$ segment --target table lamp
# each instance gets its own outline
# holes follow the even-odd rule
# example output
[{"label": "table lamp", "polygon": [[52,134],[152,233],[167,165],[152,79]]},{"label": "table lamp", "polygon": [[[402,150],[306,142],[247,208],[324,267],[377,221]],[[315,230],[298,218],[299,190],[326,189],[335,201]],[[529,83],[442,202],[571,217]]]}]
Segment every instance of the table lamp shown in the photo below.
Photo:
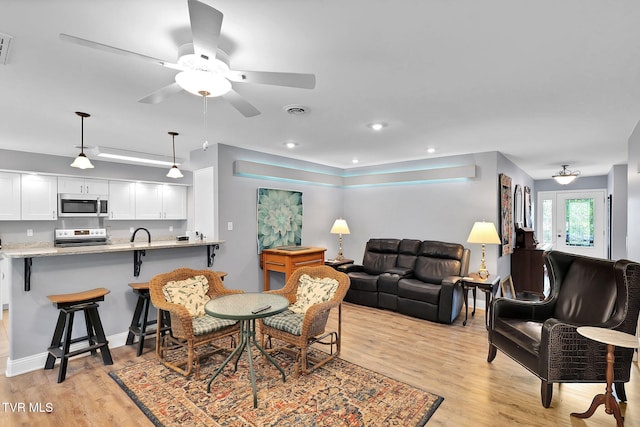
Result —
[{"label": "table lamp", "polygon": [[335,259],[336,260],[340,261],[344,259],[342,251],[342,234],[351,234],[347,224],[346,220],[340,218],[336,219],[330,231],[331,234],[338,234],[339,236],[338,243],[339,241],[339,247],[338,254]]},{"label": "table lamp", "polygon": [[485,258],[485,244],[501,244],[501,241],[498,235],[495,225],[491,222],[480,221],[482,222],[475,222],[469,235],[467,241],[469,243],[478,243],[482,244],[482,253],[480,269],[477,271],[481,279],[486,279],[490,275],[486,267]]}]

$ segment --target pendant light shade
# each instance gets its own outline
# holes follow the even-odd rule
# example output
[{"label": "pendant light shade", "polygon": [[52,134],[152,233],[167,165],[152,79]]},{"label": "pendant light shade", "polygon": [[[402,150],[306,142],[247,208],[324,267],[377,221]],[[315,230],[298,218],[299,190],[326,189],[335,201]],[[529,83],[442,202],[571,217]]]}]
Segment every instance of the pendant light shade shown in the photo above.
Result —
[{"label": "pendant light shade", "polygon": [[175,179],[184,177],[183,176],[183,175],[176,164],[175,149],[175,136],[180,134],[171,131],[167,133],[172,136],[173,158],[174,163],[172,167],[170,169],[166,176]]},{"label": "pendant light shade", "polygon": [[70,166],[81,169],[87,169],[94,168],[87,156],[84,153],[84,147],[83,136],[84,132],[83,127],[84,118],[91,116],[87,113],[81,112],[76,112],[77,115],[81,117],[81,151]]},{"label": "pendant light shade", "polygon": [[577,178],[581,171],[571,171],[566,168],[570,165],[561,165],[562,169],[555,175],[551,176],[557,182],[562,185],[566,185],[571,183]]}]

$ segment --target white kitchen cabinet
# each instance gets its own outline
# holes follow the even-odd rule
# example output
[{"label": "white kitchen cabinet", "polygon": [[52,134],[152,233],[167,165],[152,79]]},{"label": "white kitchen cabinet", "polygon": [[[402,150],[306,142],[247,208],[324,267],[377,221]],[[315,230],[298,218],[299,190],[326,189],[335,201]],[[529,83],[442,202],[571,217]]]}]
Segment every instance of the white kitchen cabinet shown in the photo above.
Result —
[{"label": "white kitchen cabinet", "polygon": [[135,204],[136,214],[136,219],[163,219],[162,194],[162,184],[140,183],[136,183],[136,200]]},{"label": "white kitchen cabinet", "polygon": [[108,184],[109,203],[108,207],[109,211],[109,219],[115,220],[136,219],[136,183],[123,181],[109,181]]},{"label": "white kitchen cabinet", "polygon": [[95,195],[107,195],[109,191],[109,182],[106,180],[102,180],[86,178],[72,177],[58,177],[58,192],[61,193]]},{"label": "white kitchen cabinet", "polygon": [[21,216],[22,220],[57,220],[57,177],[40,175],[22,174],[21,179]]},{"label": "white kitchen cabinet", "polygon": [[186,199],[187,191],[186,187],[164,184],[136,183],[136,200],[135,205],[136,219],[186,219],[187,215],[186,210]]},{"label": "white kitchen cabinet", "polygon": [[179,219],[177,220],[187,219],[187,188],[183,186],[169,185],[164,184],[163,186],[163,196],[162,200],[163,212],[163,219]]},{"label": "white kitchen cabinet", "polygon": [[0,172],[0,193],[2,196],[2,203],[0,203],[0,220],[21,220],[21,184],[20,186],[21,177],[19,173],[10,173]]}]

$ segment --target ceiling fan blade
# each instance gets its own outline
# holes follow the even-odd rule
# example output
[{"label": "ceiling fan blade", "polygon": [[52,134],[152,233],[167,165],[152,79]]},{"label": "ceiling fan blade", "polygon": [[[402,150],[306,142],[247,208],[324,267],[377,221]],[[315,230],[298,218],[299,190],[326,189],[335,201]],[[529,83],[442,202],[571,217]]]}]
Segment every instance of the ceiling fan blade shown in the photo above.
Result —
[{"label": "ceiling fan blade", "polygon": [[175,94],[181,91],[183,89],[175,82],[158,90],[138,100],[138,102],[150,104],[155,104],[159,103],[163,101],[170,96]]},{"label": "ceiling fan blade", "polygon": [[232,71],[228,77],[231,81],[282,86],[310,89],[314,89],[316,80],[314,74],[291,73],[277,72],[253,71]]},{"label": "ceiling fan blade", "polygon": [[253,117],[262,114],[256,108],[236,92],[232,89],[224,95],[222,97],[230,103],[242,114],[246,117]]},{"label": "ceiling fan blade", "polygon": [[194,48],[195,54],[204,59],[211,59],[215,58],[223,19],[223,14],[219,11],[208,5],[196,0],[188,0],[188,4]]},{"label": "ceiling fan blade", "polygon": [[162,66],[178,70],[184,70],[178,64],[174,64],[160,59],[144,55],[118,48],[66,34],[60,32],[59,36],[61,40],[79,45],[125,56],[133,57]]}]

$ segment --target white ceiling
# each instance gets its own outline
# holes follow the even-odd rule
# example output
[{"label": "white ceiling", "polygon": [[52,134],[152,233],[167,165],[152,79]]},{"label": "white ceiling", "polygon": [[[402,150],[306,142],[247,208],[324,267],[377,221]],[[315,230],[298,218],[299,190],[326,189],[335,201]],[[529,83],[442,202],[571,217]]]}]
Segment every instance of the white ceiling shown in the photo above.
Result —
[{"label": "white ceiling", "polygon": [[[209,99],[206,140],[351,169],[353,157],[359,159],[358,167],[412,159],[499,150],[537,180],[550,177],[564,162],[586,175],[606,175],[613,165],[626,163],[628,138],[640,117],[640,3],[636,0],[394,0],[203,0],[224,13],[220,46],[230,54],[232,69],[315,73],[317,82],[314,90],[242,84],[234,88],[263,113],[247,119],[221,98]],[[75,110],[92,114],[85,122],[84,144],[171,155],[171,139],[167,132],[176,130],[177,157],[188,157],[189,151],[199,149],[205,139],[202,98],[182,92],[157,105],[141,104],[136,100],[174,81],[175,71],[135,59],[60,41],[61,32],[175,63],[178,46],[191,41],[187,0],[3,0],[0,15],[0,33],[13,35],[7,65],[0,65],[0,148],[75,157],[80,140],[80,120]],[[293,116],[283,112],[284,105],[299,104],[311,109],[307,116]],[[376,134],[365,125],[380,120],[389,125]],[[299,144],[293,151],[283,146],[289,140]],[[435,154],[426,153],[430,146],[437,150]]]}]

